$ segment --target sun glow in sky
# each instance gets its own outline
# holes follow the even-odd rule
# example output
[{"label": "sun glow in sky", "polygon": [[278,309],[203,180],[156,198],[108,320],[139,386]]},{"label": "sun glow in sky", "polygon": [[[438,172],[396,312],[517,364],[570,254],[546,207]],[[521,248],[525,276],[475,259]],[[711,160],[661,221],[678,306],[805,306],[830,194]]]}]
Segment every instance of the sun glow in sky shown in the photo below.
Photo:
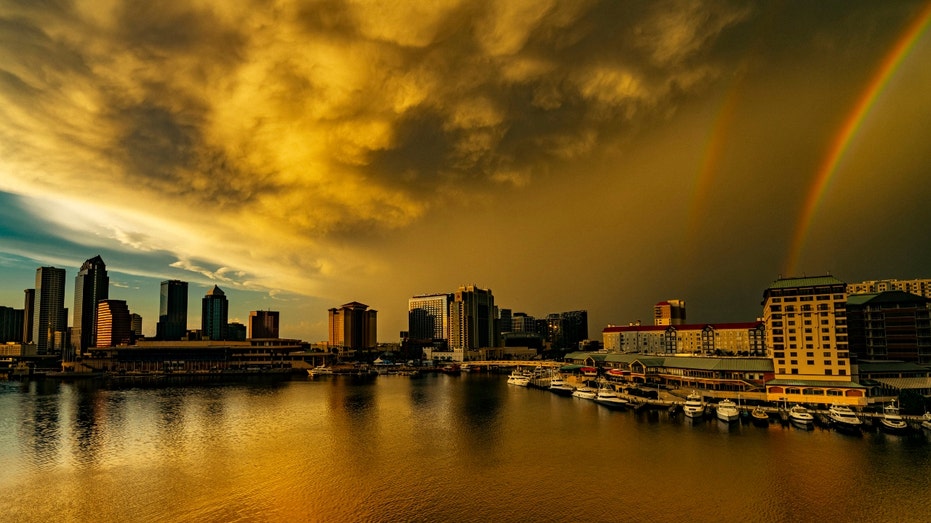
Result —
[{"label": "sun glow in sky", "polygon": [[[690,322],[749,321],[758,316],[761,291],[790,265],[797,275],[831,273],[843,280],[928,277],[931,110],[931,35],[916,30],[847,144],[812,212],[806,205],[829,151],[891,53],[928,9],[927,2],[804,2],[596,1],[422,2],[338,1],[257,3],[212,1],[28,3],[0,1],[0,304],[19,308],[39,265],[64,267],[70,282],[83,261],[100,253],[114,282],[110,294],[143,315],[146,334],[154,333],[160,280],[174,278],[191,281],[191,323],[199,324],[199,299],[216,283],[231,297],[231,319],[244,321],[251,309],[281,310],[282,336],[324,341],[327,309],[353,300],[379,310],[379,340],[394,341],[406,325],[408,297],[473,283],[493,290],[497,305],[534,315],[587,308],[593,339],[605,325],[648,319],[655,301],[686,299]],[[789,255],[802,221],[805,242]]]}]

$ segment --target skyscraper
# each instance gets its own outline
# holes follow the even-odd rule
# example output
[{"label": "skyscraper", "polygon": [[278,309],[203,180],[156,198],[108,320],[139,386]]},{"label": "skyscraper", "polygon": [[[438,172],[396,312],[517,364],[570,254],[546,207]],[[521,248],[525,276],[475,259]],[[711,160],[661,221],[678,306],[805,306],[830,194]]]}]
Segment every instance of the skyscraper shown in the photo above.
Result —
[{"label": "skyscraper", "polygon": [[159,320],[157,326],[157,339],[162,340],[180,340],[187,333],[188,283],[183,281],[175,280],[170,280],[161,282]]},{"label": "skyscraper", "polygon": [[250,314],[248,329],[248,338],[271,338],[275,339],[279,338],[279,311],[251,311]]},{"label": "skyscraper", "polygon": [[228,330],[228,301],[224,293],[216,284],[214,288],[207,292],[202,301],[202,332],[204,337],[213,340],[225,340],[229,339]]},{"label": "skyscraper", "polygon": [[71,344],[74,354],[80,355],[85,349],[96,346],[97,312],[98,301],[108,299],[109,280],[105,264],[99,255],[84,262],[75,279],[73,321],[71,339]]},{"label": "skyscraper", "polygon": [[133,334],[136,338],[140,338],[143,336],[142,325],[142,319],[141,315],[134,313],[130,314],[131,325],[131,329]]},{"label": "skyscraper", "polygon": [[22,342],[25,343],[33,343],[35,298],[35,289],[24,289],[24,310]]},{"label": "skyscraper", "polygon": [[128,345],[132,341],[131,318],[126,302],[122,300],[111,300],[107,299],[99,301],[97,312],[97,336],[96,347],[112,347],[120,345]]},{"label": "skyscraper", "polygon": [[33,327],[33,340],[36,345],[37,355],[53,354],[62,350],[62,343],[66,337],[67,331],[67,312],[64,306],[65,284],[65,270],[52,267],[39,267],[36,272],[35,295],[35,305]]},{"label": "skyscraper", "polygon": [[410,338],[420,340],[448,340],[448,333],[449,305],[452,300],[452,295],[447,293],[439,294],[420,295],[409,298],[409,317],[408,334]]},{"label": "skyscraper", "polygon": [[450,306],[450,348],[454,350],[468,350],[493,346],[495,338],[494,325],[494,300],[491,290],[481,289],[473,285],[459,287]]},{"label": "skyscraper", "polygon": [[368,305],[357,302],[350,302],[339,307],[329,309],[328,327],[329,333],[329,346],[352,350],[362,350],[377,347],[377,311],[368,309]]}]

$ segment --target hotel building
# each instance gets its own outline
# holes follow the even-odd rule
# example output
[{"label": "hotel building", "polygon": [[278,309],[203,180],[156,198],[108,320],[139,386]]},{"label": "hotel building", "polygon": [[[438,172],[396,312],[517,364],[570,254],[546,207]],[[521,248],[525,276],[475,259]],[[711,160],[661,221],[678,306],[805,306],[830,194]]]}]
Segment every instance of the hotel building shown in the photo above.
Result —
[{"label": "hotel building", "polygon": [[879,293],[889,291],[900,291],[913,294],[927,298],[931,298],[931,279],[915,279],[909,280],[886,279],[882,280],[872,280],[847,284],[847,295]]},{"label": "hotel building", "polygon": [[803,403],[842,403],[860,405],[866,405],[866,392],[864,387],[852,382],[852,371],[848,347],[847,324],[847,287],[845,283],[831,276],[785,278],[774,281],[763,293],[763,317],[766,335],[766,346],[771,350],[776,378],[766,383],[767,396],[770,401],[783,401]]},{"label": "hotel building", "polygon": [[330,347],[338,348],[340,352],[363,350],[371,349],[377,347],[377,311],[368,309],[368,305],[357,302],[350,302],[339,307],[329,309],[328,327],[329,335],[328,343]]},{"label": "hotel building", "polygon": [[415,296],[409,299],[409,314],[408,335],[411,339],[422,340],[444,341],[449,339],[449,306],[452,302],[452,294],[443,293],[441,294],[428,294]]},{"label": "hotel building", "polygon": [[724,354],[758,356],[765,356],[765,328],[763,321],[730,323],[678,325],[663,326],[659,325],[649,326],[637,325],[605,327],[602,333],[604,349],[608,352],[664,354],[694,354],[703,355]]}]

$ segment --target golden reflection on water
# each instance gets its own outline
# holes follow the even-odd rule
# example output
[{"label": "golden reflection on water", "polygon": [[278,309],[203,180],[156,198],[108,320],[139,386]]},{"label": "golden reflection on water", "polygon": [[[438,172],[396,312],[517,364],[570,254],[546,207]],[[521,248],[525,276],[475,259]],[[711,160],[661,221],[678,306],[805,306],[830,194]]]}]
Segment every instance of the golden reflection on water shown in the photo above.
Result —
[{"label": "golden reflection on water", "polygon": [[696,423],[662,413],[611,412],[588,401],[556,396],[545,391],[506,386],[504,376],[438,376],[415,379],[390,375],[362,381],[339,377],[266,383],[104,388],[86,383],[4,384],[0,391],[0,480],[0,511],[8,521],[538,521],[674,520],[687,516],[693,520],[922,520],[927,514],[924,497],[931,447],[922,433],[900,438],[872,432],[856,438],[820,429],[806,432],[774,424],[766,428],[707,420]]}]

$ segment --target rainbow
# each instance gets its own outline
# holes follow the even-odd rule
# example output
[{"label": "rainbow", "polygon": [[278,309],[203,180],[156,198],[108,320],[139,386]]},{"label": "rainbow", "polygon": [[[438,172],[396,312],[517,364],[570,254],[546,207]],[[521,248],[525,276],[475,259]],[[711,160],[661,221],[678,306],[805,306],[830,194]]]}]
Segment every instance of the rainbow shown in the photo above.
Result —
[{"label": "rainbow", "polygon": [[860,127],[880,93],[931,21],[931,2],[929,2],[902,34],[881,62],[880,66],[860,96],[832,142],[828,151],[819,168],[805,200],[800,217],[794,230],[784,274],[788,276],[794,275],[808,231],[819,203],[853,137]]}]

